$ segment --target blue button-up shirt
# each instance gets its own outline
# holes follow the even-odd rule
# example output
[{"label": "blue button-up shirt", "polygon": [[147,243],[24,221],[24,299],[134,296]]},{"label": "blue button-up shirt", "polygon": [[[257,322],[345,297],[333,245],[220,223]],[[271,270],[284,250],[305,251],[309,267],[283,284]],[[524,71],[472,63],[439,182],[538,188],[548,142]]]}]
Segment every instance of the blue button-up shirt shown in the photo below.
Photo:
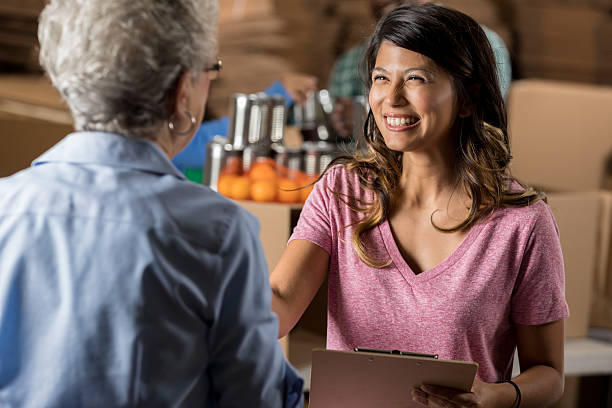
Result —
[{"label": "blue button-up shirt", "polygon": [[301,381],[286,362],[277,341],[278,323],[270,305],[271,299],[266,264],[258,237],[258,220],[237,205],[202,186],[187,181],[155,144],[107,133],[81,132],[72,134],[34,162],[34,166],[0,181],[0,407],[96,407],[137,406],[184,407],[277,407],[302,405]]}]

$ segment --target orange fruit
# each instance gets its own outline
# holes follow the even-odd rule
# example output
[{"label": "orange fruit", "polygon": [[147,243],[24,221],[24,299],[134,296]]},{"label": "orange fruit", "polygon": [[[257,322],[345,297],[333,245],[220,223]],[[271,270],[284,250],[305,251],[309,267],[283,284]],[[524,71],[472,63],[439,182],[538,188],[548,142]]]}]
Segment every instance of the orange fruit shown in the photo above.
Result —
[{"label": "orange fruit", "polygon": [[300,182],[300,187],[303,187],[299,190],[300,192],[300,202],[305,203],[310,193],[313,189],[315,184],[311,185],[310,184],[315,182],[317,180],[318,176],[319,175],[307,175],[301,179]]},{"label": "orange fruit", "polygon": [[280,178],[278,184],[278,188],[279,188],[277,196],[278,201],[284,203],[297,203],[301,201],[300,195],[300,190],[296,190],[299,186],[295,181],[288,178]]},{"label": "orange fruit", "polygon": [[308,187],[304,187],[298,191],[300,191],[300,201],[301,203],[305,203],[309,195],[312,191],[313,190],[313,186],[306,186]]},{"label": "orange fruit", "polygon": [[302,178],[306,176],[305,173],[300,170],[292,169],[287,169],[286,174],[284,177],[291,179],[297,182],[298,187],[299,186]]},{"label": "orange fruit", "polygon": [[226,174],[241,175],[242,173],[243,162],[241,158],[239,157],[229,157],[227,161],[225,166],[222,171],[222,174]]},{"label": "orange fruit", "polygon": [[268,202],[276,200],[278,186],[275,180],[264,180],[259,180],[253,181],[250,190],[251,199],[255,201],[262,202]]},{"label": "orange fruit", "polygon": [[276,181],[277,177],[276,169],[267,161],[256,161],[251,167],[249,171],[249,177],[254,181],[263,180]]},{"label": "orange fruit", "polygon": [[235,176],[232,184],[230,190],[230,197],[236,200],[246,200],[250,198],[250,192],[251,182],[247,176]]},{"label": "orange fruit", "polygon": [[236,178],[236,176],[228,174],[224,174],[220,176],[220,177],[217,184],[217,191],[221,194],[227,197],[231,197],[231,188]]},{"label": "orange fruit", "polygon": [[276,163],[275,167],[277,172],[277,175],[280,177],[289,177],[290,172],[294,171],[287,168],[287,167],[281,164],[277,163]]}]

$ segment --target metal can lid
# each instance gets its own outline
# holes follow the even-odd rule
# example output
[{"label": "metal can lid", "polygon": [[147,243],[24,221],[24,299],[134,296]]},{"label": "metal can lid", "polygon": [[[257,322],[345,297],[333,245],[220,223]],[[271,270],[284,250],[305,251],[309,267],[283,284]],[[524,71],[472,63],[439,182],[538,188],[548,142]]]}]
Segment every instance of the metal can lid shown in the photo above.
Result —
[{"label": "metal can lid", "polygon": [[322,141],[314,142],[309,141],[302,143],[302,151],[309,153],[330,153],[336,151],[336,145],[332,143]]},{"label": "metal can lid", "polygon": [[302,153],[302,148],[283,145],[281,144],[276,143],[272,144],[271,148],[275,153],[282,154],[287,154],[291,155],[296,154],[296,155]]}]

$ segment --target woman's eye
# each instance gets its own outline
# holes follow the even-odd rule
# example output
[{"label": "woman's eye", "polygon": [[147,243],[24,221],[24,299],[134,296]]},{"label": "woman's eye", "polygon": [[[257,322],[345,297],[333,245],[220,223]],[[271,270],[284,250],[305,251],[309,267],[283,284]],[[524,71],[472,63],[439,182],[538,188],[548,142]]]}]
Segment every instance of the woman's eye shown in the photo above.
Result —
[{"label": "woman's eye", "polygon": [[373,81],[384,80],[386,80],[386,77],[382,75],[376,75],[373,77]]},{"label": "woman's eye", "polygon": [[414,75],[410,75],[407,79],[407,81],[413,81],[426,82],[425,78],[424,78],[420,76]]}]

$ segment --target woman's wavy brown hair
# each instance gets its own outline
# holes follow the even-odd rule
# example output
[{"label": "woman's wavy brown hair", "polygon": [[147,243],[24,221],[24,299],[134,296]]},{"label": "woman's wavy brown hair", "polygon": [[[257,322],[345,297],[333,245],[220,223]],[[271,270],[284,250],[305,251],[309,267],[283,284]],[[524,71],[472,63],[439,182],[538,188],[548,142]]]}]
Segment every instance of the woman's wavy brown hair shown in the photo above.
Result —
[{"label": "woman's wavy brown hair", "polygon": [[[451,76],[456,93],[458,106],[470,106],[472,114],[468,117],[456,119],[456,164],[457,186],[466,190],[472,203],[467,217],[454,227],[446,229],[437,226],[431,221],[436,229],[446,232],[465,231],[500,207],[523,207],[545,198],[544,194],[528,187],[519,192],[510,192],[511,175],[508,167],[511,159],[505,105],[499,86],[495,59],[487,37],[477,22],[461,12],[433,4],[419,6],[404,6],[397,8],[382,18],[370,39],[361,68],[368,92],[372,84],[371,76],[379,49],[383,41],[388,41],[400,47],[417,52],[429,58]],[[361,260],[372,267],[385,267],[391,260],[372,259],[361,239],[362,234],[382,222],[389,215],[391,198],[398,188],[402,169],[402,153],[388,149],[370,111],[364,125],[364,139],[351,156],[340,156],[327,167],[342,163],[349,171],[354,171],[358,174],[361,186],[374,192],[377,199],[369,203],[346,197],[340,198],[354,210],[363,213],[364,217],[356,224],[352,239],[353,246]]]}]

